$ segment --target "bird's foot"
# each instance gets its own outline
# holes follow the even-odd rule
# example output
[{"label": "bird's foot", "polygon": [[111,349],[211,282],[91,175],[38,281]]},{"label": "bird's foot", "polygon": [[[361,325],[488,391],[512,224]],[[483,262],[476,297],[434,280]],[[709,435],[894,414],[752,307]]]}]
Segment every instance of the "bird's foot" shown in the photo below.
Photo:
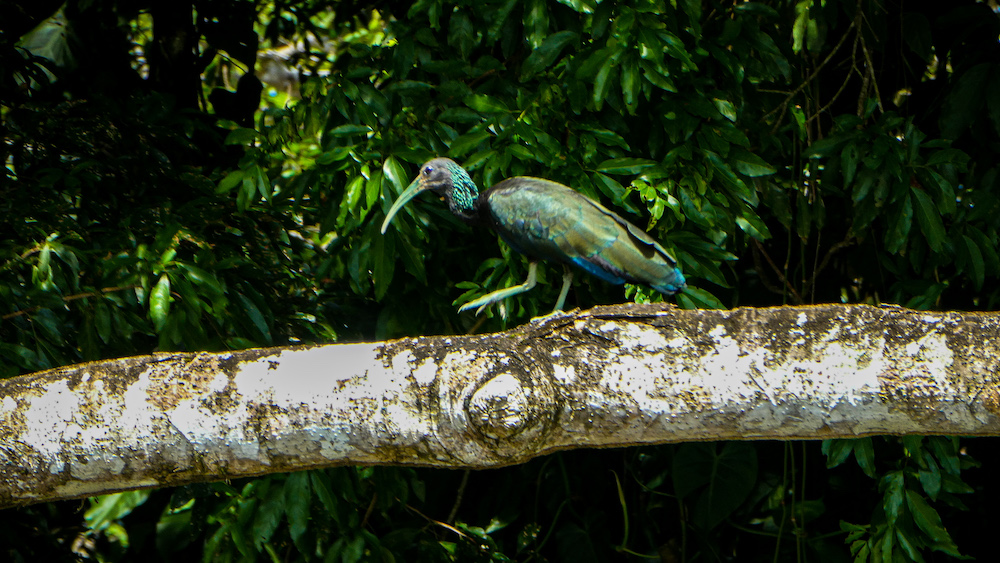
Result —
[{"label": "bird's foot", "polygon": [[535,286],[536,282],[537,262],[530,262],[528,276],[524,283],[519,285],[495,291],[461,306],[458,310],[460,313],[477,307],[476,314],[477,316],[489,305],[530,290]]},{"label": "bird's foot", "polygon": [[580,309],[573,309],[572,312],[568,312],[558,309],[547,314],[534,317],[529,321],[532,323],[543,323],[556,318],[567,316],[572,316],[574,312]]}]

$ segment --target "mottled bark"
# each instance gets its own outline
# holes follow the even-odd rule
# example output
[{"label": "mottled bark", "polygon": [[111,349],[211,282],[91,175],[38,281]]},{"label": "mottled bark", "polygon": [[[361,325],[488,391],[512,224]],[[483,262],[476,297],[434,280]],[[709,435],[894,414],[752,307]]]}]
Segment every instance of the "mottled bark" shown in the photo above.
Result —
[{"label": "mottled bark", "polygon": [[514,464],[561,449],[724,439],[816,439],[886,434],[1000,435],[1000,389],[997,384],[1000,355],[1000,314],[924,313],[895,307],[829,306],[685,312],[665,305],[610,306],[550,317],[504,333],[464,337],[434,337],[374,343],[249,350],[229,353],[165,354],[84,364],[0,381],[0,507],[114,491],[344,464],[404,464],[459,468],[484,468]]}]

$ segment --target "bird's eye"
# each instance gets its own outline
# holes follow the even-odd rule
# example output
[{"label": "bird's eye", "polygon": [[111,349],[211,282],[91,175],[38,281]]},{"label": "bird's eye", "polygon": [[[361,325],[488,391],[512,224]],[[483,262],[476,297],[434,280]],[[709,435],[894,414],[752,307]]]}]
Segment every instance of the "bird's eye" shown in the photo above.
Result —
[{"label": "bird's eye", "polygon": [[433,172],[434,168],[431,166],[426,166],[423,170],[423,175],[428,176]]}]

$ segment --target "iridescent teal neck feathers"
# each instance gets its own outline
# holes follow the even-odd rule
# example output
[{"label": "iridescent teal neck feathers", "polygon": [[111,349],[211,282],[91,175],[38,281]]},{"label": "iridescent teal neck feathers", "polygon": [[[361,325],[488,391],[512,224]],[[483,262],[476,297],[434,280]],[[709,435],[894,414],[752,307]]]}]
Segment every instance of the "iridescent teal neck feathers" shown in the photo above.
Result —
[{"label": "iridescent teal neck feathers", "polygon": [[453,214],[466,221],[476,221],[478,217],[477,201],[479,194],[479,189],[465,169],[449,158],[435,158],[422,166],[419,178],[419,183],[422,190],[430,190],[445,197]]}]

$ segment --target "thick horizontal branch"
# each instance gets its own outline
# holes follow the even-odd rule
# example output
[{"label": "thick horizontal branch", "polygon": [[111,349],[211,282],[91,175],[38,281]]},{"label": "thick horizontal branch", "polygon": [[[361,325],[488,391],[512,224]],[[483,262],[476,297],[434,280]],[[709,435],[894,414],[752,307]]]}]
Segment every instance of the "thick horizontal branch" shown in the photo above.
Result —
[{"label": "thick horizontal branch", "polygon": [[248,350],[228,353],[166,354],[90,363],[0,381],[0,507],[124,490],[344,464],[406,464],[445,467],[483,468],[515,464],[556,450],[718,439],[813,439],[888,434],[1000,435],[1000,314],[916,312],[896,307],[841,306],[685,311],[663,305],[612,306],[550,317],[504,333],[469,337],[434,337],[374,343]]}]

